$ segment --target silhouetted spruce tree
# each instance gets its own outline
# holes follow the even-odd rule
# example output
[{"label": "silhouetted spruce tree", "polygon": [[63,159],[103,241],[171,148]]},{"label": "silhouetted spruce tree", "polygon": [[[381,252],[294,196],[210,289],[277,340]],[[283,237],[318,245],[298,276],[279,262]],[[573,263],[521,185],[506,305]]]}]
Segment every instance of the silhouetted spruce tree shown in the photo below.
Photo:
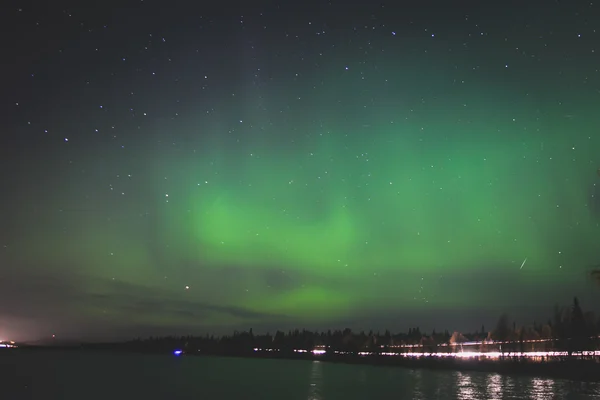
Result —
[{"label": "silhouetted spruce tree", "polygon": [[[505,312],[499,318],[495,328],[491,336],[494,341],[503,342],[507,341],[510,335],[510,330],[508,316]],[[503,344],[500,344],[500,351],[503,356],[504,353],[507,347]]]},{"label": "silhouetted spruce tree", "polygon": [[524,353],[525,349],[524,350],[525,332],[525,327],[521,327],[519,333],[519,350],[521,354]]},{"label": "silhouetted spruce tree", "polygon": [[573,303],[571,311],[571,336],[569,354],[571,354],[578,351],[587,350],[588,346],[588,340],[587,333],[586,324],[583,312],[579,304],[578,298],[574,297]]},{"label": "silhouetted spruce tree", "polygon": [[558,351],[567,351],[568,356],[572,355],[571,354],[571,348],[569,345],[570,330],[571,326],[570,321],[570,308],[564,309],[555,304],[554,311],[552,327],[553,338],[555,343],[555,349]]}]

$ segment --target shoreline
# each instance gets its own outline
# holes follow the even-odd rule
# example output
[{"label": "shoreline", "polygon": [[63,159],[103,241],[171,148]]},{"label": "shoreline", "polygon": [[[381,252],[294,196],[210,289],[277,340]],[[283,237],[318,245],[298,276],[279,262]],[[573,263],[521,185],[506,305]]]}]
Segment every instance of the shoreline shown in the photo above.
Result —
[{"label": "shoreline", "polygon": [[440,358],[435,356],[415,358],[402,356],[392,357],[381,356],[337,355],[273,355],[269,354],[237,355],[217,355],[224,357],[229,357],[264,359],[279,359],[316,361],[354,365],[365,365],[381,367],[398,367],[402,368],[472,372],[495,373],[504,375],[537,377],[587,382],[600,382],[600,364],[596,360],[584,359],[569,359],[541,362],[533,362],[516,358],[508,358],[500,360],[488,360],[448,358]]},{"label": "shoreline", "polygon": [[[201,352],[184,352],[182,357],[225,357],[251,359],[295,360],[314,361],[353,365],[364,365],[386,367],[399,367],[403,368],[471,372],[496,373],[504,375],[536,377],[586,382],[600,382],[600,362],[596,359],[569,358],[549,361],[532,361],[515,357],[508,357],[494,360],[486,359],[477,359],[443,358],[432,356],[425,356],[417,358],[402,356],[395,356],[344,354],[281,353],[263,352]],[[103,345],[83,345],[79,346],[24,346],[13,349],[8,349],[4,351],[80,351],[164,355],[173,353],[158,350],[153,351],[138,349],[124,349],[117,346]]]}]

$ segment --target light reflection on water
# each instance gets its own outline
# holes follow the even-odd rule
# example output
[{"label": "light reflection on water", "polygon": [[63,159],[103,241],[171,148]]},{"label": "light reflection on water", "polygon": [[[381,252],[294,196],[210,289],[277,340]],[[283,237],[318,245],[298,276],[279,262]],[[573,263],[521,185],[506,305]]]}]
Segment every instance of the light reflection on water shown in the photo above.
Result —
[{"label": "light reflection on water", "polygon": [[[326,390],[320,393],[319,400],[356,399],[394,397],[401,399],[422,400],[436,399],[443,400],[501,400],[508,399],[553,400],[600,399],[600,382],[576,382],[546,378],[504,375],[495,373],[456,371],[437,371],[422,369],[412,369],[357,366],[347,366],[346,376],[347,382],[352,382],[368,391],[369,395],[360,397],[356,390],[346,392]],[[337,366],[325,363],[325,370],[334,370]]]},{"label": "light reflection on water", "polygon": [[456,376],[457,396],[458,400],[470,400],[478,398],[478,394],[474,386],[471,381],[471,376],[466,373],[458,372],[454,375]]},{"label": "light reflection on water", "polygon": [[414,384],[413,389],[412,400],[426,400],[426,395],[423,390],[423,385],[422,370],[418,369],[416,370],[410,370],[410,375],[412,378]]},{"label": "light reflection on water", "polygon": [[323,379],[322,364],[320,361],[314,360],[312,363],[309,381],[308,395],[307,400],[322,400],[321,393],[321,388]]},{"label": "light reflection on water", "polygon": [[545,400],[554,398],[556,394],[554,390],[554,382],[552,379],[532,378],[531,383],[530,396],[532,400]]},{"label": "light reflection on water", "polygon": [[490,400],[501,400],[503,397],[503,392],[502,379],[501,375],[497,374],[488,374],[487,379],[487,398]]}]

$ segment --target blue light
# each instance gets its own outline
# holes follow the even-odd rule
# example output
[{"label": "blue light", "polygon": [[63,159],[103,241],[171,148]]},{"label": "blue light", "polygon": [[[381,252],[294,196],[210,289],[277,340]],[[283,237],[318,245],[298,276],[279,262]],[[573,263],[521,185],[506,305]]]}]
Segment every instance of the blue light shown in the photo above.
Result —
[{"label": "blue light", "polygon": [[174,353],[175,356],[179,356],[183,353],[182,350],[175,350]]}]

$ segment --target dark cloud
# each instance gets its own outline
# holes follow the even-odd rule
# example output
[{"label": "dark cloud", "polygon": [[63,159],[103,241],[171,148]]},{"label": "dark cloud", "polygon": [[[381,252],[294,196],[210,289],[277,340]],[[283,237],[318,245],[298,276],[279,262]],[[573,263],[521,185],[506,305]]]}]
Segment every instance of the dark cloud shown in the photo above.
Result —
[{"label": "dark cloud", "polygon": [[64,313],[65,308],[84,300],[89,296],[78,289],[83,284],[83,279],[79,276],[68,272],[63,268],[57,267],[52,274],[34,269],[24,268],[23,271],[7,270],[0,277],[0,314],[9,315],[25,318],[47,317],[56,314]]},{"label": "dark cloud", "polygon": [[280,292],[284,292],[296,290],[304,286],[316,286],[335,287],[348,285],[356,281],[357,278],[344,275],[323,274],[313,269],[297,269],[281,267],[277,268],[270,266],[259,265],[243,266],[227,265],[225,266],[219,266],[218,271],[220,281],[233,283],[239,280],[248,280],[257,279],[272,291]]},{"label": "dark cloud", "polygon": [[[219,305],[181,298],[168,291],[109,279],[95,278],[85,278],[76,274],[54,270],[52,274],[19,272],[9,275],[5,273],[0,281],[0,316],[7,321],[36,321],[50,327],[55,330],[65,327],[72,333],[78,332],[83,336],[104,331],[103,336],[112,337],[120,331],[120,326],[128,325],[128,321],[110,320],[109,326],[103,326],[113,313],[142,317],[155,322],[157,327],[162,319],[181,320],[180,327],[196,328],[186,333],[197,332],[200,325],[204,330],[211,329],[210,320],[217,313],[241,319],[250,324],[266,320],[286,320],[285,316],[262,313],[235,306]],[[132,329],[139,335],[155,335],[151,330],[145,331],[143,327],[133,324]],[[90,310],[107,310],[107,318],[98,320],[97,315],[89,315]],[[83,333],[79,327],[85,327]]]},{"label": "dark cloud", "polygon": [[95,305],[107,307],[111,309],[118,309],[139,314],[166,315],[175,315],[188,316],[196,318],[205,318],[214,313],[220,313],[245,319],[251,319],[278,318],[282,316],[252,311],[240,307],[216,305],[196,301],[175,298],[172,294],[162,290],[124,282],[106,280],[104,283],[107,293],[103,293],[100,297],[95,297],[102,299]]}]

